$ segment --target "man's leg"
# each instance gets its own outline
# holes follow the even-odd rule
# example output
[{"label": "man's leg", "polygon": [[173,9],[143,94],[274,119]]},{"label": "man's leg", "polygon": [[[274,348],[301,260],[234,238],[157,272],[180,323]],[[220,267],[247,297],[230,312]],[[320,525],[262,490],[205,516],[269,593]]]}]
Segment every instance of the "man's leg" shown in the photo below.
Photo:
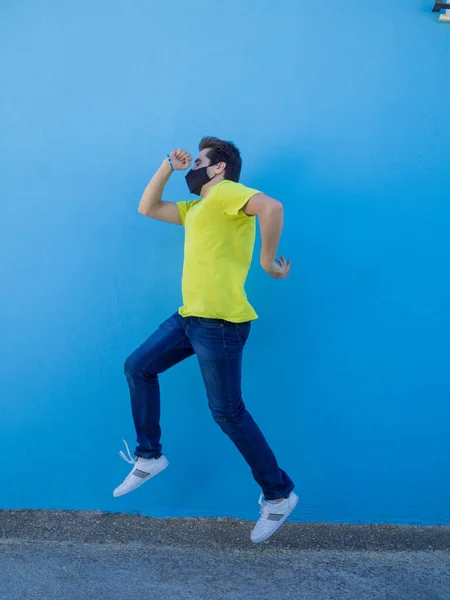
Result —
[{"label": "man's leg", "polygon": [[160,328],[129,356],[125,363],[124,369],[130,390],[132,413],[137,436],[138,445],[135,452],[136,456],[144,458],[157,458],[162,455],[160,420],[160,392],[158,374],[194,354],[194,350],[185,332],[183,317],[176,313],[159,327]]},{"label": "man's leg", "polygon": [[190,319],[188,334],[198,359],[205,384],[210,408],[216,422],[235,444],[252,470],[253,476],[262,489],[266,500],[275,500],[287,497],[294,488],[294,484],[284,471],[280,469],[273,453],[259,428],[245,407],[241,393],[241,376],[242,352],[250,330],[250,323],[235,324],[220,320],[194,318]]}]

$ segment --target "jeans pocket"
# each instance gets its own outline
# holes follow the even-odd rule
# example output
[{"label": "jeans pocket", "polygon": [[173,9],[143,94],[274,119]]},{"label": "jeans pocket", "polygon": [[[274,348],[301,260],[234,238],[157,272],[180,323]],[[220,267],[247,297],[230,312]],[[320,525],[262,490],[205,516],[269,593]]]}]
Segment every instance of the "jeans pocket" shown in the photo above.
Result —
[{"label": "jeans pocket", "polygon": [[220,328],[224,326],[224,321],[221,319],[206,318],[202,317],[197,317],[198,322],[203,326],[205,327],[212,328]]}]

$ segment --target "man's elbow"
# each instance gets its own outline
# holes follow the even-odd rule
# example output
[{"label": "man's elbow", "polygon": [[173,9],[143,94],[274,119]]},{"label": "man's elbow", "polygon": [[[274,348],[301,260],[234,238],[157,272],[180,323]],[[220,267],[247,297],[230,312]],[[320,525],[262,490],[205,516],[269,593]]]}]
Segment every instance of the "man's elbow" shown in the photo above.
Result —
[{"label": "man's elbow", "polygon": [[152,217],[152,210],[150,209],[145,209],[139,205],[137,211],[138,209],[138,213],[144,216],[148,217]]}]

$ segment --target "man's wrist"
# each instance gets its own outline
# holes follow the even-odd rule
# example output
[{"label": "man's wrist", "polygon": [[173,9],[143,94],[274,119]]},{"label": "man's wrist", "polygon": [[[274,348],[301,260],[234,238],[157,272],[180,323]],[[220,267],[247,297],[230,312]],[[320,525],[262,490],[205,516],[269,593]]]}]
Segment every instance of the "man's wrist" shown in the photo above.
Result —
[{"label": "man's wrist", "polygon": [[167,153],[166,157],[172,172],[175,170],[173,165],[172,160],[169,153],[168,155]]},{"label": "man's wrist", "polygon": [[261,267],[264,269],[269,267],[273,264],[274,260],[274,258],[269,258],[265,256],[261,256],[260,261]]},{"label": "man's wrist", "polygon": [[165,173],[169,175],[171,175],[174,169],[171,166],[167,157],[163,160],[161,167],[162,168],[163,168]]}]

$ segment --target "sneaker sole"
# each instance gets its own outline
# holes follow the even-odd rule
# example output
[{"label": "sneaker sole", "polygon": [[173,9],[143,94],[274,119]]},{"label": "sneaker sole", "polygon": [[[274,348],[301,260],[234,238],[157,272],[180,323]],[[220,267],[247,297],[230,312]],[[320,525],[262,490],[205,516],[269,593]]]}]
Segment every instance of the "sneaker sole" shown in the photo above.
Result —
[{"label": "sneaker sole", "polygon": [[118,488],[113,492],[113,497],[117,498],[127,494],[141,487],[145,483],[163,471],[170,465],[166,458],[166,462],[162,464],[160,468],[149,474],[149,476],[138,481],[136,486],[130,489],[124,491],[118,492],[116,491]]},{"label": "sneaker sole", "polygon": [[295,502],[293,507],[291,509],[288,514],[287,514],[277,523],[277,527],[269,533],[264,537],[255,541],[255,540],[251,539],[252,542],[256,544],[261,543],[267,540],[273,535],[277,532],[282,525],[292,513],[295,509],[297,505],[299,500],[298,496],[297,496],[294,502]]}]

